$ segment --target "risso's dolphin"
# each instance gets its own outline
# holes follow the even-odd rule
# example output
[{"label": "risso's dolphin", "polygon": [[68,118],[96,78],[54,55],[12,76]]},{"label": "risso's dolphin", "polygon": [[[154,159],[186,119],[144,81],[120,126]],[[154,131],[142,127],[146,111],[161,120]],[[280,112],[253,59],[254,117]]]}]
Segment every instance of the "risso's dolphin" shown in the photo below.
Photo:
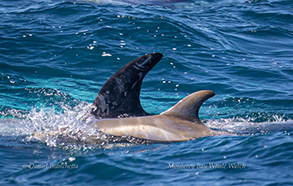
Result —
[{"label": "risso's dolphin", "polygon": [[[86,116],[82,119],[90,129],[94,129],[94,133],[91,132],[91,136],[80,137],[80,132],[75,133],[69,132],[68,127],[62,128],[57,131],[43,132],[34,133],[34,137],[41,140],[46,140],[49,136],[70,141],[70,137],[74,140],[82,141],[83,143],[98,144],[105,142],[124,142],[147,143],[157,143],[176,142],[192,140],[200,137],[222,135],[234,135],[223,131],[216,131],[209,128],[201,122],[198,116],[199,110],[204,101],[215,95],[214,91],[208,90],[199,91],[191,94],[180,101],[170,109],[157,115],[150,115],[142,108],[139,97],[143,79],[148,72],[160,61],[163,56],[161,53],[151,53],[140,57],[128,63],[115,73],[104,85],[99,92]],[[81,133],[86,133],[86,131],[81,131]]]},{"label": "risso's dolphin", "polygon": [[163,56],[161,53],[151,53],[140,57],[130,62],[124,66],[111,77],[105,84],[99,92],[91,107],[90,114],[94,116],[97,120],[91,125],[101,132],[108,135],[119,137],[129,136],[151,142],[175,142],[192,140],[200,137],[220,135],[232,135],[226,132],[213,130],[204,125],[200,120],[198,116],[199,110],[204,101],[215,95],[214,91],[206,90],[196,92],[186,97],[180,101],[170,109],[157,115],[149,115],[142,107],[139,99],[142,81],[146,74],[160,61]]}]

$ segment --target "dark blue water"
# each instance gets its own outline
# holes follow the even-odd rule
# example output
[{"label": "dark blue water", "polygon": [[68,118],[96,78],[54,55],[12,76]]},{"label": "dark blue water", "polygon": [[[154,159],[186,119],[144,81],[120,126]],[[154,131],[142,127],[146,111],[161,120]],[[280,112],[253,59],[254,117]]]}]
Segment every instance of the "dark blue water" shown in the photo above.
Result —
[{"label": "dark blue water", "polygon": [[[289,0],[250,1],[208,0],[173,3],[126,2],[96,1],[61,1],[39,0],[15,1],[0,0],[0,171],[0,185],[180,185],[293,185],[293,138],[293,2]],[[200,116],[207,125],[215,129],[233,132],[238,136],[207,137],[181,143],[144,145],[140,144],[118,144],[100,145],[65,143],[49,137],[41,141],[30,138],[31,134],[38,131],[55,129],[64,126],[76,131],[84,129],[79,120],[108,78],[126,63],[149,52],[160,52],[164,54],[164,58],[144,79],[141,95],[141,101],[145,110],[154,115],[164,111],[189,94],[199,90],[213,90],[217,95],[207,101],[200,110]]]}]

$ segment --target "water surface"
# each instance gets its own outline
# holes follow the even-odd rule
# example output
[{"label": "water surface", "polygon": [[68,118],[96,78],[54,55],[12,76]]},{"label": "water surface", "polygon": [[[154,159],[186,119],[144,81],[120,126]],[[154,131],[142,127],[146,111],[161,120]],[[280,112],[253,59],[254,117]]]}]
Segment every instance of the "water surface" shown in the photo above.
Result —
[{"label": "water surface", "polygon": [[[104,184],[143,185],[292,185],[292,157],[293,142],[292,137],[293,119],[293,39],[293,6],[292,1],[286,0],[252,1],[209,0],[172,3],[159,3],[114,1],[53,1],[47,0],[9,1],[1,0],[0,15],[0,166],[0,183],[4,185],[100,185]],[[207,125],[215,129],[229,131],[239,134],[235,136],[207,137],[181,143],[144,145],[138,144],[95,145],[62,143],[53,138],[49,138],[42,142],[29,138],[34,132],[59,128],[65,126],[77,131],[86,129],[79,120],[85,112],[107,79],[126,63],[149,52],[160,52],[164,54],[162,61],[146,76],[142,86],[141,101],[144,108],[149,113],[156,114],[165,111],[187,95],[199,90],[213,90],[217,95],[207,101],[200,110],[200,116]]]}]

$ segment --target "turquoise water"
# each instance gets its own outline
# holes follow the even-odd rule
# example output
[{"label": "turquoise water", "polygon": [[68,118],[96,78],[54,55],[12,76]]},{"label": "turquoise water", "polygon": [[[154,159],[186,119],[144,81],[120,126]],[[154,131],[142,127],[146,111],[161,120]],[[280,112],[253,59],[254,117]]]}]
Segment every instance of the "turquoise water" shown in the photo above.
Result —
[{"label": "turquoise water", "polygon": [[[249,1],[208,0],[173,3],[152,3],[148,5],[150,1],[128,3],[121,1],[90,1],[55,1],[45,0],[10,1],[0,0],[0,170],[0,185],[9,185],[179,185],[293,185],[293,141],[292,137],[293,125],[293,1],[287,0]],[[239,135],[233,136],[207,137],[181,143],[145,145],[141,144],[112,144],[100,145],[65,143],[49,137],[42,141],[29,138],[35,131],[52,130],[62,126],[69,127],[73,130],[87,130],[79,120],[86,111],[107,79],[126,63],[149,52],[161,52],[165,56],[144,79],[141,95],[141,102],[147,112],[155,114],[165,111],[187,95],[199,90],[213,90],[217,95],[207,101],[200,110],[200,117],[210,128],[233,132]]]}]

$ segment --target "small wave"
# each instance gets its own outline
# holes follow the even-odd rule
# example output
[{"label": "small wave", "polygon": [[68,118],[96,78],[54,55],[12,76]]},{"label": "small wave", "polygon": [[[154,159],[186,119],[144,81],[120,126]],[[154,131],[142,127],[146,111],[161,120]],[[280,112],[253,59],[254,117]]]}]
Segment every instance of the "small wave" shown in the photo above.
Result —
[{"label": "small wave", "polygon": [[[270,122],[253,122],[249,121],[250,119],[244,120],[246,119],[241,118],[225,119],[216,120],[212,120],[206,123],[207,126],[216,130],[224,130],[233,133],[240,134],[254,134],[259,133],[263,134],[275,132],[281,132],[288,133],[289,136],[291,131],[293,131],[293,120],[284,120],[278,116],[275,117],[280,119],[278,120],[280,121]],[[241,120],[243,121],[238,121]]]}]

